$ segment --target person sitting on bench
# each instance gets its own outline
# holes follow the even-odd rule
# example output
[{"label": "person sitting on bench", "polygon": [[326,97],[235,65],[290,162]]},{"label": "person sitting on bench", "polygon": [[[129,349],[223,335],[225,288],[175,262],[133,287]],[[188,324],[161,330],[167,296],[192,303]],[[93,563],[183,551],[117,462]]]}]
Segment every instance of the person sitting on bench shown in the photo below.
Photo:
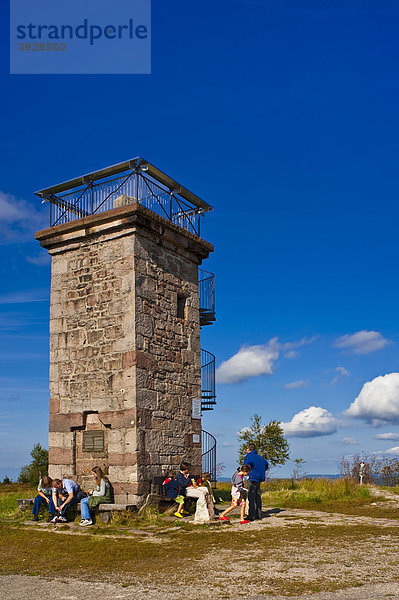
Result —
[{"label": "person sitting on bench", "polygon": [[52,488],[53,482],[51,478],[46,475],[41,478],[37,489],[38,493],[34,500],[34,503],[32,513],[34,516],[32,521],[38,521],[39,519],[38,515],[39,515],[40,508],[43,503],[47,503],[49,511],[49,516],[48,523],[54,518],[55,514],[55,509],[52,498]]},{"label": "person sitting on bench", "polygon": [[91,471],[91,473],[95,478],[97,484],[95,489],[88,490],[89,497],[82,498],[81,503],[81,515],[82,519],[79,526],[88,526],[93,525],[93,523],[90,512],[92,510],[99,505],[103,503],[107,504],[112,502],[112,490],[111,485],[107,477],[103,473],[102,469],[99,467],[94,467]]},{"label": "person sitting on bench", "polygon": [[176,480],[179,490],[179,494],[180,494],[187,498],[193,498],[197,499],[196,511],[195,514],[194,521],[199,522],[208,522],[215,518],[212,499],[208,491],[205,487],[198,487],[194,479],[190,477],[189,472],[191,465],[186,462],[182,462],[180,466],[180,470],[177,475]]},{"label": "person sitting on bench", "polygon": [[71,479],[53,479],[52,497],[55,508],[58,514],[52,519],[51,523],[66,522],[65,514],[68,508],[79,502],[84,495],[81,491],[79,485]]}]

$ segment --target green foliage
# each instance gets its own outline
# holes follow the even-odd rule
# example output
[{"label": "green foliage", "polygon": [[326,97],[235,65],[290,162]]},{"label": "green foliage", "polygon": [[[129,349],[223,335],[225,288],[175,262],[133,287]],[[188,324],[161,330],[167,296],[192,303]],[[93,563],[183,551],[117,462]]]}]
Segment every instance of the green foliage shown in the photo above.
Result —
[{"label": "green foliage", "polygon": [[33,486],[37,485],[40,479],[40,477],[46,475],[48,471],[48,450],[42,447],[40,443],[33,446],[31,453],[33,461],[28,465],[23,466],[18,477],[18,482],[23,483],[29,483]]},{"label": "green foliage", "polygon": [[0,519],[14,517],[22,517],[23,513],[19,509],[17,505],[17,499],[27,498],[31,498],[36,495],[37,491],[26,484],[20,484],[13,483],[9,484],[2,484],[0,487]]},{"label": "green foliage", "polygon": [[270,504],[288,507],[309,508],[314,504],[337,503],[337,509],[339,503],[349,501],[356,501],[361,503],[372,500],[369,489],[365,486],[361,486],[351,479],[344,478],[340,479],[332,480],[325,478],[317,479],[305,479],[298,481],[292,487],[292,480],[275,480],[268,482],[262,486],[262,499],[266,504]]},{"label": "green foliage", "polygon": [[242,464],[245,458],[247,446],[250,442],[254,443],[259,454],[269,461],[270,466],[284,465],[289,458],[289,446],[287,441],[284,436],[283,430],[279,422],[273,421],[265,425],[262,424],[262,419],[257,413],[251,419],[251,426],[242,430],[239,435],[239,439],[242,443],[239,449],[239,463]]},{"label": "green foliage", "polygon": [[2,483],[6,485],[13,483],[12,482],[12,481],[8,476],[4,476],[6,477],[4,478]]}]

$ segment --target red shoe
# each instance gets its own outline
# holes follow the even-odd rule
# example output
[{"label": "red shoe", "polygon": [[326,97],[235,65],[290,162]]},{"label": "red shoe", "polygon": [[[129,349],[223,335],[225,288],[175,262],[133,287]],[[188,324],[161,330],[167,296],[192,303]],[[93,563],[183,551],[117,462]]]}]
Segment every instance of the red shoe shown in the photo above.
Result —
[{"label": "red shoe", "polygon": [[250,521],[246,519],[245,519],[241,521],[240,520],[240,524],[247,524],[251,522],[252,521]]},{"label": "red shoe", "polygon": [[227,521],[228,523],[229,519],[229,518],[225,516],[219,516],[219,521]]}]

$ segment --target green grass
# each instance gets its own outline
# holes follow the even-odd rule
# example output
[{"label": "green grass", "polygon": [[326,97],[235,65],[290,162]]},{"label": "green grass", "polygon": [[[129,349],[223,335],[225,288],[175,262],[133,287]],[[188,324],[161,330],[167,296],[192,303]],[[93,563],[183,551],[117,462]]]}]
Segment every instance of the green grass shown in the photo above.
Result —
[{"label": "green grass", "polygon": [[[369,490],[366,486],[361,486],[352,480],[344,479],[333,480],[325,478],[317,479],[305,479],[294,482],[290,479],[273,479],[261,484],[262,500],[266,505],[279,507],[296,508],[320,508],[326,505],[345,503],[351,501],[355,504],[363,504],[372,502],[372,498]],[[230,493],[231,485],[228,483],[218,483],[216,497],[228,502],[231,498]]]},{"label": "green grass", "polygon": [[377,499],[372,497],[368,486],[361,486],[353,480],[343,479],[333,480],[320,478],[316,479],[301,480],[294,483],[290,480],[273,480],[264,484],[262,490],[262,501],[264,507],[293,508],[344,514],[348,515],[390,519],[399,519],[399,508],[386,501],[383,497]]},{"label": "green grass", "polygon": [[395,494],[399,495],[399,486],[387,487],[389,486],[378,486],[378,489],[385,490],[386,490],[394,494]]},{"label": "green grass", "polygon": [[361,486],[349,479],[341,479],[333,480],[319,478],[321,479],[307,479],[296,482],[285,480],[280,480],[280,487],[276,486],[276,482],[265,483],[262,490],[262,500],[267,504],[289,507],[305,508],[310,506],[317,507],[327,503],[330,504],[351,501],[362,504],[373,501],[369,489],[365,486]]},{"label": "green grass", "polygon": [[[333,480],[325,478],[305,479],[294,482],[290,479],[273,479],[261,484],[262,500],[264,508],[293,508],[319,511],[377,518],[399,519],[399,508],[385,501],[383,497],[379,498],[376,506],[376,499],[372,497],[368,486],[361,486],[355,481],[348,479],[341,479]],[[216,497],[226,502],[230,502],[230,483],[218,483]],[[394,493],[397,488],[385,488]]]},{"label": "green grass", "polygon": [[34,498],[37,494],[37,490],[28,484],[0,484],[0,519],[15,517],[16,518],[22,515],[17,505],[17,499],[30,498]]}]

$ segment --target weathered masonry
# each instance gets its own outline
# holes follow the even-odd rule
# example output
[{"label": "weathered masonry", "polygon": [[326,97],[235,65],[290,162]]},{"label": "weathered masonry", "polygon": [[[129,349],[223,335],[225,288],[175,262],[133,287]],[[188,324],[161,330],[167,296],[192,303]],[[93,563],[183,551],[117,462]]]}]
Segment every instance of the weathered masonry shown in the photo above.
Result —
[{"label": "weathered masonry", "polygon": [[214,248],[200,237],[199,221],[210,206],[142,158],[137,158],[40,191],[36,194],[50,204],[50,228],[36,233],[36,238],[50,253],[52,261],[50,319],[50,399],[49,472],[53,477],[72,476],[82,481],[95,464],[105,469],[114,487],[116,502],[141,505],[151,490],[151,482],[170,468],[177,468],[182,459],[189,460],[198,473],[201,469],[204,450],[212,461],[204,466],[215,471],[215,453],[209,443],[213,438],[201,430],[201,411],[211,409],[215,403],[214,356],[200,348],[200,327],[215,321],[213,276],[197,268]]}]

